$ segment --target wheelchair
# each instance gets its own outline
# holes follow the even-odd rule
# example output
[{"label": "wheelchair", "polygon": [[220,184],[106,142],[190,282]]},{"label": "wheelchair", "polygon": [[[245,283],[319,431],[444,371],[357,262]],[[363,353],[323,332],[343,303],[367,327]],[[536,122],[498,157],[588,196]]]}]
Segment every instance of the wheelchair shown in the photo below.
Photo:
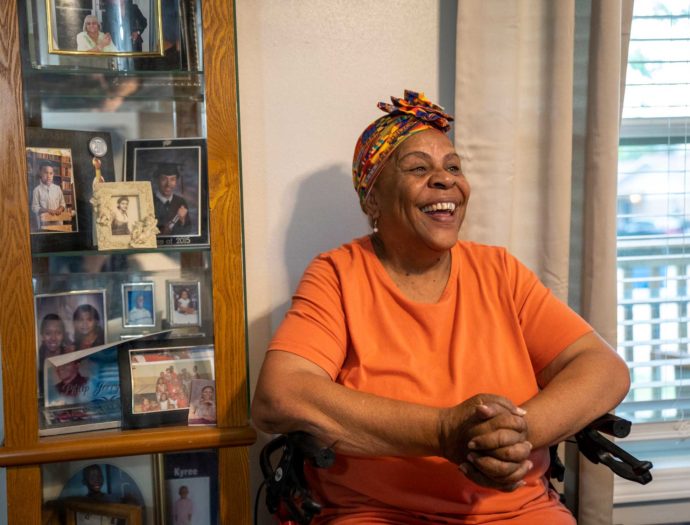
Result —
[{"label": "wheelchair", "polygon": [[[329,468],[335,460],[335,454],[333,450],[320,444],[312,435],[302,432],[294,432],[278,436],[264,446],[260,454],[260,466],[264,480],[262,486],[266,489],[265,502],[269,513],[277,517],[281,525],[309,525],[314,517],[320,513],[322,507],[312,496],[304,474],[305,461],[316,468]],[[632,422],[611,414],[605,414],[576,434],[575,438],[579,451],[590,461],[596,464],[601,463],[609,468],[617,475],[629,480],[643,485],[652,481],[651,470],[653,466],[651,462],[637,459],[603,436],[602,433],[618,438],[625,438],[630,432]],[[564,478],[565,468],[557,454],[557,445],[550,448],[551,460],[550,477],[562,482]],[[282,452],[276,464],[271,461],[277,451]],[[256,502],[257,504],[261,489],[260,487]]]}]

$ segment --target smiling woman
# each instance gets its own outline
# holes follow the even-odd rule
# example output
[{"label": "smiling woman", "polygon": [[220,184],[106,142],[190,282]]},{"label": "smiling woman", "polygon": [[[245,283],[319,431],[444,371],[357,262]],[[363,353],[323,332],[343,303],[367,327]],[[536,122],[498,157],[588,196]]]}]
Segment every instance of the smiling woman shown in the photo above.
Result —
[{"label": "smiling woman", "polygon": [[587,324],[540,283],[534,274],[503,249],[457,240],[471,192],[453,144],[446,136],[453,118],[418,92],[406,92],[404,98],[378,106],[388,113],[366,128],[357,143],[353,163],[353,182],[374,232],[317,257],[307,268],[289,310],[271,342],[259,379],[251,411],[257,427],[274,434],[305,430],[338,453],[333,468],[310,472],[313,490],[324,508],[316,523],[466,524],[471,523],[572,525],[576,522],[550,489],[545,476],[549,464],[548,446],[561,441],[616,405],[627,392],[628,370],[619,357]]}]

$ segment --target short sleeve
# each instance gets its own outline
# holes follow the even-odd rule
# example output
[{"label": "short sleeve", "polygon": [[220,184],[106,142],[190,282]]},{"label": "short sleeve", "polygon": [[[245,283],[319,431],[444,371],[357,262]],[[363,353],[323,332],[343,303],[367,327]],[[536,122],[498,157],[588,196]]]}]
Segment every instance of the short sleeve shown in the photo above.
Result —
[{"label": "short sleeve", "polygon": [[347,352],[348,338],[342,298],[342,293],[338,274],[331,260],[323,255],[313,260],[305,272],[293,297],[291,306],[269,345],[269,351],[278,350],[289,352],[300,356],[323,368],[335,380],[342,366]]},{"label": "short sleeve", "polygon": [[545,367],[563,350],[578,339],[593,330],[589,324],[566,304],[559,299],[546,287],[542,284],[536,275],[509,253],[505,252],[505,265],[509,281],[513,291],[513,298],[522,333],[527,346],[534,371],[538,373]]}]

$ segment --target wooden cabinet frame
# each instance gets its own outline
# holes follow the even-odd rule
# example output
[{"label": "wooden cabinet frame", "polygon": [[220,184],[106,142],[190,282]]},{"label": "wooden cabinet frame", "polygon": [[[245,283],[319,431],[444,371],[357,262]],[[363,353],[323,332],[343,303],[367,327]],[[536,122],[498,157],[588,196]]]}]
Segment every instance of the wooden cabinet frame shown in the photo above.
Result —
[{"label": "wooden cabinet frame", "polygon": [[232,0],[204,0],[202,4],[206,100],[210,217],[218,419],[218,428],[173,427],[130,431],[106,431],[42,438],[38,438],[34,320],[29,229],[29,202],[26,176],[22,79],[16,1],[0,2],[0,127],[0,306],[0,348],[2,358],[5,443],[0,450],[0,466],[7,466],[8,519],[10,524],[32,525],[41,523],[41,463],[212,447],[219,448],[220,523],[248,524],[251,516],[248,457],[248,447],[257,437],[248,422],[248,401],[242,251],[234,18],[234,6]]}]

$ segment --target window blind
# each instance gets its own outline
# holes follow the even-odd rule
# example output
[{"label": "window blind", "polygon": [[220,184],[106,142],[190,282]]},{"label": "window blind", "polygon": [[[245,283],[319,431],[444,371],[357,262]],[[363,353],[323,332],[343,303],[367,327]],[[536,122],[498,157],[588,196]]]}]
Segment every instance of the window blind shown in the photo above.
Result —
[{"label": "window blind", "polygon": [[618,255],[618,350],[631,368],[632,390],[616,412],[636,422],[654,422],[685,419],[690,412],[690,252],[690,153],[688,147],[688,127],[690,122],[690,4],[689,0],[671,1],[635,0],[619,150],[617,247]]}]

